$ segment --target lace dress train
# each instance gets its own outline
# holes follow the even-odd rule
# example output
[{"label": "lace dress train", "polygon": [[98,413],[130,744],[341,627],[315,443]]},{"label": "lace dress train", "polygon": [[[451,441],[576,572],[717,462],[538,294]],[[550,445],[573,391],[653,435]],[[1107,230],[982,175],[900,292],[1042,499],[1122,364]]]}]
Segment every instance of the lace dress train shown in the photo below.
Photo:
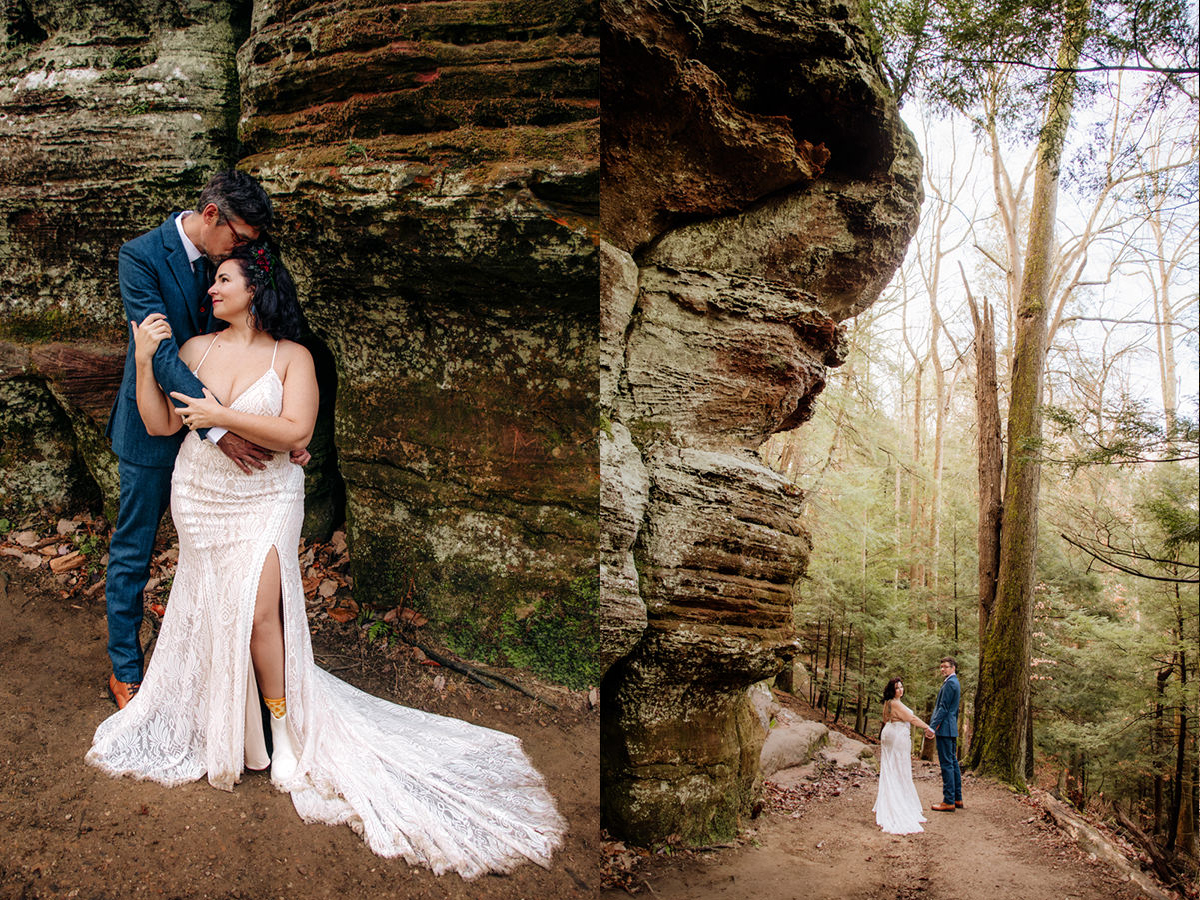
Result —
[{"label": "lace dress train", "polygon": [[[128,705],[99,725],[86,760],[109,774],[148,779],[171,786],[205,777],[215,787],[231,791],[245,767],[260,769],[269,765],[249,644],[258,581],[272,548],[276,549],[282,581],[287,717],[300,764],[284,787],[305,821],[351,825],[375,853],[471,878],[490,872],[506,872],[527,860],[546,867],[566,828],[542,780],[512,735],[390,703],[355,688],[314,665],[297,553],[303,512],[303,470],[278,453],[263,470],[245,476],[216,446],[189,433],[181,448],[173,474],[171,508],[181,546],[166,614],[140,690]],[[273,367],[234,401],[234,406],[252,413],[279,415],[283,386]]]},{"label": "lace dress train", "polygon": [[923,808],[912,779],[911,738],[911,727],[903,721],[893,721],[884,725],[881,737],[881,760],[877,795],[873,810],[876,816],[876,822],[883,831],[893,834],[906,834],[924,832],[921,823],[928,821],[923,815]]}]

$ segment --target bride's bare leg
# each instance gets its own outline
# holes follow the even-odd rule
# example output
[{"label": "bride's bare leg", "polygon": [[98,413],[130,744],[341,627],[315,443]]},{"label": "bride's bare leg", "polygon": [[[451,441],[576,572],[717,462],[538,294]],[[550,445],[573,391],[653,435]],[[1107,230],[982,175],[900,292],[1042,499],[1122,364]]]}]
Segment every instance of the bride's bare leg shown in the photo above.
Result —
[{"label": "bride's bare leg", "polygon": [[273,545],[267,555],[259,581],[250,644],[252,662],[260,691],[265,698],[283,698],[285,694],[284,651],[280,566],[276,550]]},{"label": "bride's bare leg", "polygon": [[283,630],[280,564],[276,549],[272,546],[267,555],[260,576],[250,643],[252,659],[260,691],[271,713],[270,720],[273,746],[271,764],[271,779],[277,786],[284,787],[293,776],[297,765],[297,752],[289,730],[286,710],[284,661],[285,645]]}]

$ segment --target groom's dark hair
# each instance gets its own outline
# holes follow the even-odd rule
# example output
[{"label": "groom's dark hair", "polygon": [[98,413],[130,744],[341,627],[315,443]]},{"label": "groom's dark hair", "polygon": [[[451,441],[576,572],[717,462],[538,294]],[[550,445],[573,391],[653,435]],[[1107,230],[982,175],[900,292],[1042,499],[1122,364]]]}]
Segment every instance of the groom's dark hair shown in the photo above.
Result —
[{"label": "groom's dark hair", "polygon": [[957,664],[955,658],[947,656],[942,658],[938,663],[947,663],[951,665],[953,669],[957,670]]},{"label": "groom's dark hair", "polygon": [[270,199],[258,181],[249,174],[233,169],[215,173],[200,193],[195,211],[202,212],[209,203],[216,205],[223,221],[236,216],[248,225],[267,233],[273,224],[273,211]]}]

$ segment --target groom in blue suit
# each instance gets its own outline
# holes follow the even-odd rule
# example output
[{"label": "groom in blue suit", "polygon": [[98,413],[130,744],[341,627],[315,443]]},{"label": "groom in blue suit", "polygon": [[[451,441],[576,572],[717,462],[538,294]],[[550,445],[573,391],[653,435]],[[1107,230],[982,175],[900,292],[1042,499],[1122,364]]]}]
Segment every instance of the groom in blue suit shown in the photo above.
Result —
[{"label": "groom in blue suit", "polygon": [[[173,335],[158,346],[153,362],[155,378],[164,389],[202,397],[202,384],[178,358],[178,347],[196,335],[217,330],[207,292],[212,280],[209,261],[220,263],[237,245],[257,240],[272,224],[271,200],[255,179],[237,170],[215,174],[201,193],[195,210],[171,215],[161,226],[124,244],[119,252],[119,279],[126,319],[139,324],[152,313],[165,314]],[[106,586],[109,655],[113,665],[107,688],[117,706],[122,709],[139,689],[145,659],[139,637],[145,587],[158,524],[169,502],[171,473],[185,430],[168,437],[148,435],[136,406],[136,370],[131,336],[121,384],[106,430],[118,459],[120,483],[118,520],[110,544]],[[214,442],[248,474],[250,465],[261,469],[269,452],[232,433],[214,429],[200,431],[201,437]]]},{"label": "groom in blue suit", "polygon": [[944,657],[938,665],[944,681],[938,693],[934,712],[929,721],[929,727],[936,733],[936,745],[940,764],[943,789],[943,802],[931,805],[933,810],[954,812],[956,808],[963,808],[961,781],[961,772],[957,756],[958,714],[961,692],[956,672],[956,660],[951,657]]}]

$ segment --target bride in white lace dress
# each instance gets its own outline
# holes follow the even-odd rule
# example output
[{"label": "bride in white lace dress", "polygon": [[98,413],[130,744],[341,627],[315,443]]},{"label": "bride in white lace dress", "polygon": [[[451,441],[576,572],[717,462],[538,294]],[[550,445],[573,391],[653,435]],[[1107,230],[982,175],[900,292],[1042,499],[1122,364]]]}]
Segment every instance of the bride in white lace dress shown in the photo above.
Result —
[{"label": "bride in white lace dress", "polygon": [[881,735],[881,756],[878,789],[874,808],[877,823],[883,831],[893,834],[910,834],[924,831],[921,824],[927,821],[912,779],[912,752],[911,729],[914,725],[923,729],[931,739],[934,733],[926,724],[901,702],[904,691],[902,680],[894,677],[888,682],[883,695],[883,727]]},{"label": "bride in white lace dress", "polygon": [[[206,776],[214,787],[231,791],[245,769],[271,768],[272,783],[289,794],[305,821],[351,825],[375,853],[471,878],[531,861],[547,866],[567,827],[515,736],[390,703],[366,694],[314,665],[297,553],[303,509],[303,470],[281,452],[247,476],[214,445],[192,432],[182,445],[172,477],[171,510],[181,545],[167,610],[141,689],[125,707],[99,725],[86,761],[110,774],[150,779],[171,787]],[[316,417],[317,387],[311,357],[300,344],[275,338],[297,337],[299,317],[291,280],[272,248],[240,247],[218,269],[210,292],[214,312],[229,328],[189,340],[179,355],[228,405],[217,404],[209,390],[177,411],[154,382],[150,361],[159,343],[171,333],[164,317],[157,314],[134,326],[138,407],[151,434],[210,427],[223,427],[274,451],[306,446]],[[271,711],[273,757],[268,757],[259,706],[259,690]]]}]

